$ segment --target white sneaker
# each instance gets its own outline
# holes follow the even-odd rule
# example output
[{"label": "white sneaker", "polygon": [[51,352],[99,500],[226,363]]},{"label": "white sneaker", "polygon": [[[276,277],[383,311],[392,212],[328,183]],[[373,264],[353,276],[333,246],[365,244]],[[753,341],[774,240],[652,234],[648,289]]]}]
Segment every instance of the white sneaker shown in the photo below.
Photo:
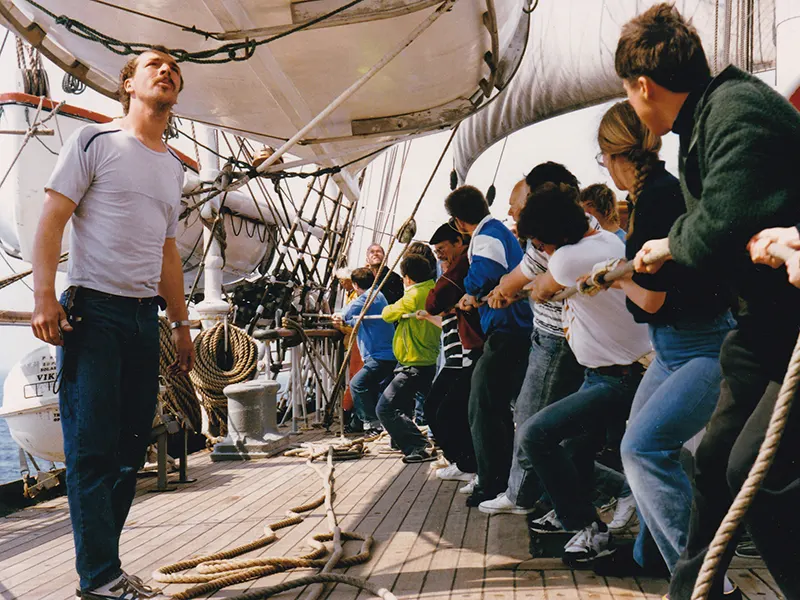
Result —
[{"label": "white sneaker", "polygon": [[523,515],[531,513],[534,509],[532,508],[525,508],[517,505],[509,500],[505,493],[501,493],[494,499],[481,502],[478,507],[480,512],[492,515],[495,514],[512,514]]},{"label": "white sneaker", "polygon": [[450,464],[449,466],[440,469],[436,471],[436,477],[442,480],[462,481],[469,482],[476,475],[473,473],[464,473],[458,468],[456,464]]},{"label": "white sneaker", "polygon": [[462,494],[472,494],[474,490],[478,483],[478,475],[476,474],[467,484],[459,488],[458,492]]},{"label": "white sneaker", "polygon": [[594,522],[577,533],[565,546],[562,561],[567,565],[572,567],[590,562],[599,557],[607,556],[614,553],[616,549],[613,545],[611,533],[608,531],[601,531],[597,522]]},{"label": "white sneaker", "polygon": [[612,520],[608,525],[608,530],[615,534],[621,534],[629,531],[639,523],[634,496],[632,494],[626,497],[618,499]]}]

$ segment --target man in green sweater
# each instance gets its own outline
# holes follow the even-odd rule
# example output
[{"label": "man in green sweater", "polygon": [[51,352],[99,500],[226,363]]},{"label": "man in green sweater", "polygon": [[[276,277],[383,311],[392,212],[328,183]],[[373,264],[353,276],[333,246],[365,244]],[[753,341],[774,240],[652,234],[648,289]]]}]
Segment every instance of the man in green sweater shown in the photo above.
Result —
[{"label": "man in green sweater", "polygon": [[[689,600],[711,540],[747,475],[762,442],[800,325],[800,291],[787,282],[784,274],[750,261],[746,246],[753,235],[766,228],[792,226],[800,221],[800,182],[796,176],[800,158],[800,114],[766,84],[731,65],[713,79],[697,32],[670,4],[655,5],[623,27],[615,58],[615,69],[638,116],[655,133],[662,136],[671,130],[680,136],[679,171],[687,212],[674,223],[668,238],[647,242],[634,261],[638,271],[655,273],[667,259],[698,269],[710,278],[719,277],[739,296],[738,328],[730,333],[719,357],[724,378],[718,404],[696,456],[696,487],[687,546],[673,573],[669,597],[673,600]],[[746,526],[772,575],[787,598],[800,598],[800,555],[797,544],[800,528],[800,406],[793,407],[775,461],[744,520]],[[731,543],[717,573],[709,598],[741,598],[724,575],[735,546]],[[667,258],[646,264],[659,255]]]},{"label": "man in green sweater", "polygon": [[398,322],[393,339],[393,350],[398,363],[394,377],[378,400],[376,413],[386,431],[390,434],[393,444],[404,452],[404,463],[417,463],[432,460],[436,458],[427,449],[427,440],[408,415],[413,414],[415,394],[419,392],[426,396],[434,379],[440,344],[440,329],[428,321],[402,317],[425,309],[426,298],[434,286],[429,261],[421,255],[411,254],[403,259],[400,267],[406,289],[401,299],[383,309],[382,318],[389,323]]}]

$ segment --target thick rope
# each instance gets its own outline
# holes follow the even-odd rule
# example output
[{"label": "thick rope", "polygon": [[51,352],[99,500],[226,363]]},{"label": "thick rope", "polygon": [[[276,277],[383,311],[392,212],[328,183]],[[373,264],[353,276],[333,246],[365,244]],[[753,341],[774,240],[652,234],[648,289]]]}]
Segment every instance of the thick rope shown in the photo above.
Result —
[{"label": "thick rope", "polygon": [[160,349],[159,372],[166,382],[166,391],[161,395],[161,399],[167,411],[183,417],[187,425],[195,432],[201,432],[202,420],[200,407],[195,388],[188,374],[182,373],[173,373],[170,367],[177,359],[177,351],[172,337],[172,333],[167,319],[162,316],[159,320]]},{"label": "thick rope", "polygon": [[[692,594],[692,600],[705,600],[708,596],[713,581],[721,560],[767,475],[777,453],[800,381],[800,335],[793,351],[765,436],[753,465],[747,477],[717,531],[705,557]],[[773,244],[766,250],[772,255],[785,261],[792,251],[777,244]]]},{"label": "thick rope", "polygon": [[[357,533],[341,531],[333,508],[335,479],[334,470],[335,449],[332,445],[326,451],[318,452],[310,444],[306,449],[308,456],[307,465],[316,471],[323,481],[324,494],[317,499],[289,510],[285,519],[264,527],[264,534],[261,538],[235,548],[161,567],[152,574],[154,580],[163,583],[198,583],[198,585],[173,595],[176,600],[188,600],[213,593],[225,587],[297,568],[322,568],[321,573],[256,590],[238,596],[229,596],[227,600],[258,600],[270,597],[287,590],[312,584],[343,583],[366,590],[385,600],[397,600],[392,593],[361,579],[328,572],[334,568],[343,568],[365,563],[370,559],[373,537]],[[277,539],[276,531],[303,522],[301,514],[322,506],[325,506],[327,520],[330,531],[313,535],[308,541],[313,551],[298,557],[266,557],[254,559],[232,559],[271,544]],[[342,541],[362,541],[358,554],[343,557]],[[314,458],[327,456],[327,467],[324,472],[311,463]],[[310,589],[305,600],[315,600],[324,589],[318,585]],[[334,551],[328,559],[324,560],[327,550],[323,542],[334,541]],[[364,445],[359,439],[350,443]],[[194,568],[192,573],[182,573]]]},{"label": "thick rope", "polygon": [[230,324],[227,328],[230,337],[228,345],[233,361],[230,370],[218,366],[224,361],[225,335],[226,329],[223,323],[218,323],[211,328],[203,331],[195,338],[196,362],[189,376],[199,395],[208,415],[210,425],[219,427],[220,435],[225,435],[227,431],[227,399],[222,390],[228,385],[239,383],[252,379],[257,367],[257,347],[254,340],[241,329]]}]

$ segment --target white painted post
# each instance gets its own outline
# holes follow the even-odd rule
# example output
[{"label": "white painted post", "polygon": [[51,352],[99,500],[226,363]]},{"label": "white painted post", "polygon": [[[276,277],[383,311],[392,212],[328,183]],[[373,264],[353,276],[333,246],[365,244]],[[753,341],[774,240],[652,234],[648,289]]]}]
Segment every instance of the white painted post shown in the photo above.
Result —
[{"label": "white painted post", "polygon": [[[208,248],[204,268],[204,300],[195,307],[198,312],[204,328],[208,328],[222,320],[229,310],[228,304],[222,299],[223,265],[222,252],[218,241],[214,239],[209,228],[204,228],[204,247]],[[217,132],[213,128],[197,124],[197,130],[199,141],[210,149],[199,148],[201,167],[200,177],[202,181],[213,182],[219,174],[219,157],[213,153],[218,150]],[[223,196],[219,195],[206,202],[201,209],[201,215],[204,219],[212,221],[217,216]]]}]

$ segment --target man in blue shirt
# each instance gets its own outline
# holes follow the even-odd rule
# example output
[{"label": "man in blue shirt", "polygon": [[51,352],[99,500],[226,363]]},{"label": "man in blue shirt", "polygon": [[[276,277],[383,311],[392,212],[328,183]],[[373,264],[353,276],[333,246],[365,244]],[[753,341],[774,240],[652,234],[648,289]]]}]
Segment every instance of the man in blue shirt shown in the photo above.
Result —
[{"label": "man in blue shirt", "polygon": [[[357,333],[357,344],[364,361],[364,365],[349,382],[356,414],[365,426],[367,435],[377,434],[383,429],[375,412],[378,398],[392,377],[397,363],[392,348],[392,344],[395,331],[393,325],[381,319],[364,319]],[[352,271],[351,278],[354,288],[359,295],[345,307],[341,316],[334,317],[334,324],[343,324],[354,326],[366,303],[368,296],[367,292],[374,282],[374,275],[369,268],[359,268]],[[382,311],[388,304],[383,294],[379,291],[365,314],[381,316]]]},{"label": "man in blue shirt", "polygon": [[491,216],[487,202],[481,192],[472,186],[462,186],[451,193],[444,203],[458,231],[472,236],[468,252],[470,266],[464,281],[465,295],[457,306],[462,310],[478,309],[481,325],[486,337],[483,354],[477,362],[472,376],[469,403],[469,419],[478,468],[478,483],[467,502],[467,506],[477,506],[483,501],[494,498],[505,490],[509,475],[513,451],[514,425],[512,418],[512,408],[520,389],[527,366],[533,317],[529,303],[517,301],[503,308],[494,309],[479,301],[498,285],[502,277],[513,271],[523,258],[523,250],[513,233],[497,219]]}]

